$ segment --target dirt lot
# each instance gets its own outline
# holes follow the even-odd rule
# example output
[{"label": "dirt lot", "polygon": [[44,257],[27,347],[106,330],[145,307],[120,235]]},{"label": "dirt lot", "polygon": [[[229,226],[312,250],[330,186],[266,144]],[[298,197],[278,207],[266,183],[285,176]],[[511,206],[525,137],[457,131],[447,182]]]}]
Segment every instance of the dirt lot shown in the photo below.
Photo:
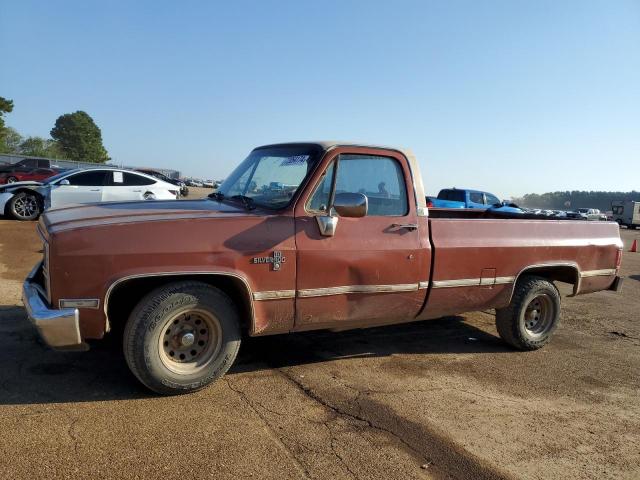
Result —
[{"label": "dirt lot", "polygon": [[[541,351],[525,353],[511,351],[497,338],[492,311],[408,325],[340,333],[323,332],[245,340],[238,362],[224,380],[196,394],[170,398],[156,397],[142,388],[128,371],[115,341],[98,343],[87,353],[54,353],[43,346],[26,320],[19,296],[21,280],[41,255],[34,224],[0,220],[0,403],[0,478],[248,478],[265,479],[402,478],[551,478],[640,479],[640,253],[625,253],[622,272],[627,277],[622,294],[606,292],[564,301],[562,323],[552,343]],[[626,251],[639,233],[623,230]]]}]

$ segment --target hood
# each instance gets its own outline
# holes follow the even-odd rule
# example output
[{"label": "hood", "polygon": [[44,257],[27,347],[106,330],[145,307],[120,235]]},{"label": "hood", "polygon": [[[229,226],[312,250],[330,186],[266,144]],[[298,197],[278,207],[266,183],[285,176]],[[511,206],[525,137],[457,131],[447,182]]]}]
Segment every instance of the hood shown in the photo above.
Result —
[{"label": "hood", "polygon": [[109,202],[47,210],[41,220],[49,231],[62,230],[111,224],[136,223],[151,221],[182,220],[187,219],[238,216],[261,216],[267,213],[258,209],[248,211],[240,206],[207,199],[199,200],[183,200],[115,202]]},{"label": "hood", "polygon": [[0,186],[0,192],[10,191],[17,188],[24,187],[38,187],[43,186],[43,182],[31,181],[22,181],[20,182],[16,182],[8,184],[4,184]]}]

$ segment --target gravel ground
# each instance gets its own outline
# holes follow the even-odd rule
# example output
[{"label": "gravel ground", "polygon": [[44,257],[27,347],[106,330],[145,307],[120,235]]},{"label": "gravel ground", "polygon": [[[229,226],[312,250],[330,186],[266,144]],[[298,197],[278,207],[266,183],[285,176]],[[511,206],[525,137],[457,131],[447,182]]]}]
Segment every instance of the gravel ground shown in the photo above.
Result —
[{"label": "gravel ground", "polygon": [[[237,363],[223,380],[196,394],[170,398],[156,397],[142,388],[128,371],[115,340],[96,343],[88,353],[56,353],[43,346],[25,317],[19,294],[22,279],[41,255],[34,224],[0,220],[0,451],[0,478],[185,478],[334,479],[489,478],[640,479],[640,253],[624,253],[623,273],[627,277],[622,294],[605,292],[563,301],[563,321],[550,345],[538,352],[512,352],[497,338],[492,311],[406,325],[338,333],[317,332],[245,340]],[[622,230],[626,250],[640,233]]]}]

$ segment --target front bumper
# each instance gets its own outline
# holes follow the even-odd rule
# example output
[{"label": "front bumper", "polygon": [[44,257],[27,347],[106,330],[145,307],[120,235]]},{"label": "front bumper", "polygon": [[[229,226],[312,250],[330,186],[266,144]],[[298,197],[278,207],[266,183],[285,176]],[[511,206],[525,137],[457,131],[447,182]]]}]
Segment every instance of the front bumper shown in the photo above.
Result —
[{"label": "front bumper", "polygon": [[0,193],[0,215],[4,215],[5,213],[6,207],[8,203],[14,195],[12,192],[2,192],[4,193]]},{"label": "front bumper", "polygon": [[35,279],[42,265],[38,264],[31,272],[24,282],[22,297],[29,319],[36,327],[41,337],[51,348],[64,350],[75,349],[86,349],[86,345],[82,342],[79,325],[79,310],[74,308],[56,309],[50,309],[47,302],[42,288]]}]

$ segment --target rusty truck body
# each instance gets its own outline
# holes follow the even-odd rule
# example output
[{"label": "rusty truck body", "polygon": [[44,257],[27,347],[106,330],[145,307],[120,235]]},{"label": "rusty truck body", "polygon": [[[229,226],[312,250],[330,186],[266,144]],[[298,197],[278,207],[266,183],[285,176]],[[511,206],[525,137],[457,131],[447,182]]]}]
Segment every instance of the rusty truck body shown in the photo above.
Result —
[{"label": "rusty truck body", "polygon": [[48,344],[59,349],[83,349],[112,330],[123,336],[124,353],[131,370],[146,386],[159,393],[170,394],[198,390],[225,373],[235,359],[242,337],[278,334],[317,329],[341,330],[437,318],[475,310],[496,309],[498,333],[516,349],[536,349],[547,343],[559,321],[560,296],[554,282],[570,283],[573,296],[620,287],[619,270],[622,246],[617,223],[506,217],[479,210],[427,210],[419,165],[411,153],[401,149],[335,142],[274,144],[254,149],[210,198],[200,200],[108,203],[46,211],[38,223],[45,256],[24,282],[23,296],[28,315]]}]

